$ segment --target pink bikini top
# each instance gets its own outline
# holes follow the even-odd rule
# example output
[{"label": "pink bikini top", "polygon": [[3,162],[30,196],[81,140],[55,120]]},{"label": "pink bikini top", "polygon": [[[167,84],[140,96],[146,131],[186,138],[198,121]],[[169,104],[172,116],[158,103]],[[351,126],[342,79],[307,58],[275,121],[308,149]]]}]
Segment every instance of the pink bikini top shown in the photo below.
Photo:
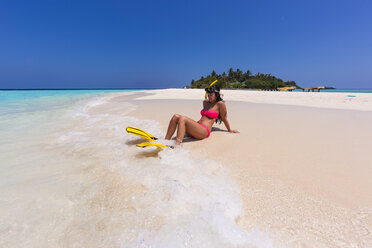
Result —
[{"label": "pink bikini top", "polygon": [[201,111],[201,115],[204,116],[206,116],[213,119],[218,119],[219,114],[216,111],[212,110],[207,111],[203,109]]}]

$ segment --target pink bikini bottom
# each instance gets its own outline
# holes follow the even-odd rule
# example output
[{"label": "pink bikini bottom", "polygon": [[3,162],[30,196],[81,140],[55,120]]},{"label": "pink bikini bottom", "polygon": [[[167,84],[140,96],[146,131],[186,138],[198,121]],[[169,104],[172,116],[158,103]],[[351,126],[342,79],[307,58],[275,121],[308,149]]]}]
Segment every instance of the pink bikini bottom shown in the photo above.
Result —
[{"label": "pink bikini bottom", "polygon": [[199,123],[199,124],[205,128],[207,130],[208,134],[206,137],[207,139],[210,135],[210,132],[208,128],[206,128],[208,127],[204,125]]}]

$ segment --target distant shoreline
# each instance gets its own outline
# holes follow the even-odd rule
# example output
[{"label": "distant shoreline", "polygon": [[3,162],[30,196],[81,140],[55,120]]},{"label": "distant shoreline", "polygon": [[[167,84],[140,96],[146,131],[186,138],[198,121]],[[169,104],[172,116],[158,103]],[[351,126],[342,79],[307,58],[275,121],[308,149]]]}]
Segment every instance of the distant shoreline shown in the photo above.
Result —
[{"label": "distant shoreline", "polygon": [[[372,91],[367,93],[347,92],[304,92],[300,91],[292,92],[268,91],[229,90],[221,90],[221,92],[224,96],[223,98],[226,102],[235,101],[240,101],[254,103],[260,103],[286,105],[291,105],[313,107],[322,108],[351,110],[368,111],[372,111]],[[199,100],[204,99],[204,90],[200,89],[167,89],[165,90],[157,90],[151,91],[149,95],[137,98],[141,100],[153,100],[157,99],[170,100],[170,99],[177,100],[185,99],[186,100]]]},{"label": "distant shoreline", "polygon": [[[0,89],[0,91],[20,91],[24,90],[25,91],[34,91],[41,90],[39,91],[50,90],[154,90],[175,89],[183,89],[183,87],[169,87],[165,88],[20,88],[4,89]],[[335,89],[325,89],[320,92],[346,92],[349,90],[354,92],[357,91],[371,91],[372,94],[372,88],[337,88]],[[233,90],[252,91],[257,91],[254,89],[224,89],[224,88],[221,90]],[[296,92],[302,92],[302,90],[298,89],[297,89],[293,91]],[[358,92],[361,93],[365,93],[363,92]]]}]

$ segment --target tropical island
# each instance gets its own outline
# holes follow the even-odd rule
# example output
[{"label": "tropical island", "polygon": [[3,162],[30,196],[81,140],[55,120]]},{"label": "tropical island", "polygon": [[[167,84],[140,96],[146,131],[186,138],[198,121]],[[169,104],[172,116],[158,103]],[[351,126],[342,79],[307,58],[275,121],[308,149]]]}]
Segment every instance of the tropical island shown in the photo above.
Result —
[{"label": "tropical island", "polygon": [[287,81],[285,82],[281,79],[269,74],[258,73],[254,75],[249,69],[244,73],[239,68],[235,71],[231,67],[226,75],[225,71],[221,74],[218,74],[213,70],[211,74],[204,77],[203,75],[198,81],[192,80],[191,85],[186,88],[204,88],[208,87],[211,82],[218,80],[217,84],[220,88],[229,89],[249,89],[272,90],[276,90],[287,87],[292,89],[303,89],[297,85],[295,81]]}]

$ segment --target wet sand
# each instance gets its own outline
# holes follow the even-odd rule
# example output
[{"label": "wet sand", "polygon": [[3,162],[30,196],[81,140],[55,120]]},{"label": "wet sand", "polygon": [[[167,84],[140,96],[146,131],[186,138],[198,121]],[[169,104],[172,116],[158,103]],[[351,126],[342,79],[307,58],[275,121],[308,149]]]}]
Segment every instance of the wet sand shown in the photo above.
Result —
[{"label": "wet sand", "polygon": [[[353,103],[345,102],[347,98],[338,94],[321,102],[323,96],[301,97],[304,93],[286,92],[278,97],[282,100],[274,99],[279,92],[262,92],[262,99],[256,94],[254,99],[248,99],[252,93],[237,91],[224,91],[228,113],[228,118],[232,129],[237,129],[242,133],[236,134],[227,133],[224,125],[215,125],[210,138],[200,141],[191,139],[183,143],[182,147],[193,151],[193,156],[204,156],[220,162],[229,170],[232,178],[239,186],[245,214],[236,222],[248,230],[257,226],[261,229],[268,230],[286,243],[295,247],[368,247],[372,245],[372,183],[370,179],[372,174],[372,159],[369,153],[372,147],[372,114],[367,103],[371,98],[370,94],[363,95]],[[180,99],[172,99],[175,90],[161,90],[116,97],[115,102],[128,101],[135,105],[137,109],[128,114],[144,120],[157,120],[165,133],[169,121],[174,112],[198,120],[203,98],[203,91],[193,90],[176,90]],[[233,93],[236,101],[228,94]],[[255,101],[261,103],[253,103],[248,101]]]}]

